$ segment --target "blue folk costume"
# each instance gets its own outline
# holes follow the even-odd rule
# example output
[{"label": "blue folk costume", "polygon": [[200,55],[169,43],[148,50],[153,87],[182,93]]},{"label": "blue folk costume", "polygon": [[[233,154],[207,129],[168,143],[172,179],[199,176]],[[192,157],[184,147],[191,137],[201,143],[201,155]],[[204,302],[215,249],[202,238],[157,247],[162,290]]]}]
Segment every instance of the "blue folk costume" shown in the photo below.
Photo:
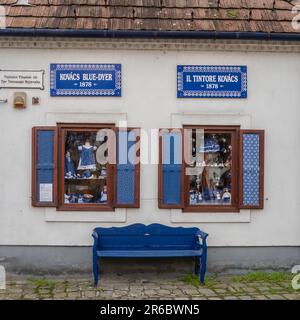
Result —
[{"label": "blue folk costume", "polygon": [[70,156],[68,155],[66,155],[65,160],[65,177],[70,178],[75,178],[76,176],[75,167],[73,162]]},{"label": "blue folk costume", "polygon": [[79,163],[78,168],[78,170],[96,170],[96,164],[94,152],[97,148],[95,146],[87,145],[82,145],[84,146],[79,146],[78,149],[81,150],[81,154]]}]

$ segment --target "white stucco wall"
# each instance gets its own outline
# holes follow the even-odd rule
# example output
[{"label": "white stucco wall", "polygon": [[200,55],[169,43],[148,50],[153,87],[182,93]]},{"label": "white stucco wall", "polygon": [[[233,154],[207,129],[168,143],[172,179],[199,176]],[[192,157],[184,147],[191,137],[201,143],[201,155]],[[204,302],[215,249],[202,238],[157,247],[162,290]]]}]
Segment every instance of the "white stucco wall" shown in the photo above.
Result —
[{"label": "white stucco wall", "polygon": [[[209,245],[218,246],[263,246],[300,245],[300,203],[298,183],[300,179],[299,161],[300,157],[299,143],[300,131],[300,57],[299,53],[250,52],[144,51],[48,49],[0,49],[0,69],[45,69],[45,90],[28,90],[0,89],[0,99],[8,99],[8,103],[0,105],[0,245],[91,245],[90,233],[95,226],[125,225],[137,222],[148,223],[158,222],[171,225],[198,226],[210,234]],[[31,127],[39,125],[51,125],[64,119],[76,122],[102,122],[128,120],[128,126],[139,126],[146,129],[175,126],[192,123],[205,124],[240,124],[243,128],[265,129],[265,208],[261,210],[243,210],[239,213],[183,213],[179,210],[157,209],[157,165],[145,165],[141,166],[141,209],[119,209],[114,212],[58,212],[53,208],[31,208]],[[73,63],[122,63],[122,98],[88,97],[81,98],[69,97],[49,97],[49,63]],[[248,65],[248,99],[176,99],[176,64]],[[28,108],[16,111],[11,104],[14,91],[26,91],[29,99]],[[41,97],[41,105],[31,105],[31,96]]]}]

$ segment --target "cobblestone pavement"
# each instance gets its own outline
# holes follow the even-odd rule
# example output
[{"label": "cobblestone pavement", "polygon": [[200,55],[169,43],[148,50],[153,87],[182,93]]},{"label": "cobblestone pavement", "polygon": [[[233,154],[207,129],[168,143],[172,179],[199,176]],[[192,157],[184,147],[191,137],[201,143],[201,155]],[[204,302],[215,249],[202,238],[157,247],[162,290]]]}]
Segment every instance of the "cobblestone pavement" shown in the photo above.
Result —
[{"label": "cobblestone pavement", "polygon": [[94,289],[92,285],[92,278],[88,276],[84,277],[48,277],[32,278],[17,276],[8,276],[6,286],[6,290],[0,290],[0,300],[5,299],[13,300],[20,299],[53,299],[57,300],[84,299],[154,299],[215,300],[296,300],[300,300],[300,291],[292,289],[290,280],[274,281],[253,281],[247,282],[234,280],[229,276],[208,277],[205,286],[198,286],[196,282],[188,281],[181,276],[168,275],[164,274],[151,274],[109,275],[103,275],[100,280],[98,289]]}]

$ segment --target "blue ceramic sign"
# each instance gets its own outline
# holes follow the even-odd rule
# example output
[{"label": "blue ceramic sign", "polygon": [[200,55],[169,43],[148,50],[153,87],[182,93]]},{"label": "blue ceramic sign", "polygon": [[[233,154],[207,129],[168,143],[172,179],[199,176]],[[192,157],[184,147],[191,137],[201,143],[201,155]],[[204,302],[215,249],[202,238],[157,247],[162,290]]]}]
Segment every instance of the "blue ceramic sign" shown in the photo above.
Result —
[{"label": "blue ceramic sign", "polygon": [[177,97],[180,98],[247,98],[247,66],[219,66],[197,65],[177,65]]},{"label": "blue ceramic sign", "polygon": [[121,97],[121,64],[50,64],[50,96],[110,96]]}]

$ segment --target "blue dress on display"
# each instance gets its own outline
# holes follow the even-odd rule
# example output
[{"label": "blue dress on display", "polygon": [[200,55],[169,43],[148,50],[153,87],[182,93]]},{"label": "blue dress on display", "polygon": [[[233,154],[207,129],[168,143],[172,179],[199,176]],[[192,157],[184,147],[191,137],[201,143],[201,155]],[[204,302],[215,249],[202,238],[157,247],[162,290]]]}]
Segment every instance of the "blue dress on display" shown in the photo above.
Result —
[{"label": "blue dress on display", "polygon": [[76,175],[74,164],[70,156],[66,156],[65,159],[65,176],[69,178],[73,178],[77,176]]},{"label": "blue dress on display", "polygon": [[96,148],[97,147],[84,145],[78,148],[81,150],[81,154],[79,163],[78,168],[78,170],[96,170],[96,164],[94,152]]}]

